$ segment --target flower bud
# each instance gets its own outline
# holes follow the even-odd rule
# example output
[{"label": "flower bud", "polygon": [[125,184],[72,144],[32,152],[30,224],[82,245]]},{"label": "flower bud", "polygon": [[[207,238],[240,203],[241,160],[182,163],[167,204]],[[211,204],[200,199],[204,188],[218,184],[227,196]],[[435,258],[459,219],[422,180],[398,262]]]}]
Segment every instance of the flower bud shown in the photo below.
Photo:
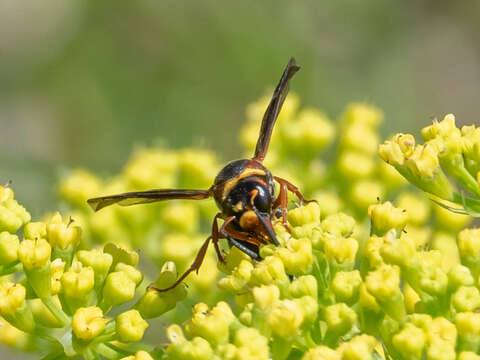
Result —
[{"label": "flower bud", "polygon": [[23,263],[23,266],[27,269],[41,268],[45,266],[50,259],[51,251],[51,247],[45,239],[37,239],[33,240],[25,239],[20,244],[18,250],[18,256],[19,260]]},{"label": "flower bud", "polygon": [[[147,291],[137,303],[135,307],[144,319],[148,319],[160,316],[162,314],[174,308],[177,302],[182,300],[186,297],[187,293],[184,286],[180,285],[166,292],[159,292],[154,289],[148,289]],[[162,267],[159,277],[153,285],[161,289],[171,286],[176,280],[177,274],[175,264],[172,262],[166,262]]]},{"label": "flower bud", "polygon": [[426,341],[426,337],[424,331],[413,325],[408,322],[400,332],[393,336],[392,342],[397,351],[405,358],[412,359],[416,359],[420,360],[422,356],[423,351]]},{"label": "flower bud", "polygon": [[19,245],[19,240],[17,235],[9,233],[5,231],[0,233],[0,265],[7,265],[12,263],[16,261],[18,257],[17,253]]},{"label": "flower bud", "polygon": [[372,232],[377,235],[381,236],[391,229],[395,229],[400,232],[405,226],[408,219],[408,216],[405,210],[394,207],[391,202],[387,202],[380,204],[370,205],[368,209],[368,214],[371,219],[372,225]]},{"label": "flower bud", "polygon": [[273,306],[277,302],[279,301],[280,296],[280,292],[278,287],[274,285],[261,285],[263,286],[254,287],[252,291],[255,303],[255,304],[260,310],[264,310]]},{"label": "flower bud", "polygon": [[229,329],[230,323],[234,320],[234,316],[227,303],[219,302],[215,307],[210,310],[206,304],[199,303],[194,306],[192,318],[185,324],[185,331],[188,337],[192,338],[196,336],[201,336],[214,346],[228,342],[229,334]]},{"label": "flower bud", "polygon": [[323,345],[319,345],[319,346],[310,349],[305,353],[301,359],[302,360],[340,360],[342,359],[340,353],[328,347]]},{"label": "flower bud", "polygon": [[434,296],[438,296],[443,295],[446,291],[448,283],[448,278],[445,272],[441,268],[434,266],[421,266],[419,273],[419,285],[422,290],[429,294]]},{"label": "flower bud", "polygon": [[83,267],[80,262],[74,262],[68,271],[64,272],[61,279],[62,287],[62,291],[65,295],[68,298],[80,300],[85,300],[87,296],[94,287],[94,270],[90,267]]},{"label": "flower bud", "polygon": [[110,305],[118,305],[129,301],[133,299],[135,292],[136,285],[134,281],[128,276],[128,274],[122,271],[117,271],[111,273],[107,276],[103,290],[103,298],[104,302]]},{"label": "flower bud", "polygon": [[457,338],[457,330],[454,324],[453,324],[444,317],[438,317],[426,323],[426,329],[427,339],[429,344],[434,344],[440,342],[447,343],[453,348],[455,347]]},{"label": "flower bud", "polygon": [[338,303],[333,305],[327,306],[325,309],[325,320],[327,324],[327,332],[334,333],[336,337],[342,336],[348,332],[357,322],[357,315],[354,310],[349,307],[344,303]]},{"label": "flower bud", "polygon": [[46,226],[47,235],[47,239],[52,247],[58,247],[64,250],[71,246],[75,247],[79,244],[81,236],[81,228],[78,226],[72,225],[72,219],[68,220],[65,224],[62,220],[60,213],[56,212]]},{"label": "flower bud", "polygon": [[450,290],[455,290],[461,286],[468,286],[474,284],[474,280],[472,275],[469,269],[462,265],[456,265],[450,269],[447,275],[448,277],[448,286]]},{"label": "flower bud", "polygon": [[112,255],[108,253],[104,253],[101,249],[93,249],[91,250],[81,250],[76,253],[77,260],[83,264],[83,266],[92,268],[94,272],[95,276],[95,284],[99,285],[102,284],[110,269],[113,261]]},{"label": "flower bud", "polygon": [[11,233],[15,233],[21,226],[29,222],[31,218],[30,214],[26,211],[24,207],[20,205],[17,201],[12,198],[8,198],[0,204],[0,232],[7,231]]},{"label": "flower bud", "polygon": [[429,346],[427,352],[426,356],[427,360],[455,360],[456,356],[455,347],[447,343],[443,342],[435,342]]},{"label": "flower bud", "polygon": [[260,285],[263,284],[268,285],[279,281],[282,282],[287,280],[288,278],[285,272],[284,263],[278,257],[274,256],[269,256],[262,261],[256,265],[251,274],[251,283]]},{"label": "flower bud", "polygon": [[332,215],[331,215],[324,219],[321,224],[321,227],[324,232],[329,233],[335,235],[339,237],[348,237],[352,235],[356,226],[354,218],[343,213],[337,213]]},{"label": "flower bud", "polygon": [[320,209],[319,205],[315,202],[311,202],[303,206],[290,210],[287,215],[288,221],[293,227],[296,227],[311,224],[315,224],[320,222]]},{"label": "flower bud", "polygon": [[284,300],[277,303],[277,304],[268,315],[268,322],[273,332],[277,335],[283,338],[288,338],[295,335],[298,331],[303,321],[303,313],[301,309],[297,303],[291,300]]},{"label": "flower bud", "polygon": [[117,316],[116,327],[116,331],[118,335],[120,340],[124,342],[138,342],[142,340],[145,331],[149,324],[141,317],[140,313],[136,310],[133,309],[120,314]]},{"label": "flower bud", "polygon": [[341,345],[341,350],[343,354],[342,360],[373,360],[374,358],[372,353],[377,343],[376,339],[374,337],[366,335],[358,335],[348,342]]},{"label": "flower bud", "polygon": [[103,252],[111,255],[113,259],[112,265],[114,268],[116,264],[120,262],[124,263],[128,265],[135,266],[138,264],[139,254],[134,251],[129,250],[118,245],[111,243],[107,243],[104,247]]},{"label": "flower bud", "polygon": [[455,321],[456,327],[458,332],[459,340],[458,348],[461,350],[477,352],[477,354],[480,349],[480,313],[465,312],[467,313],[458,313],[455,317]]},{"label": "flower bud", "polygon": [[42,222],[30,222],[24,226],[23,232],[24,238],[33,240],[35,239],[42,238],[46,238],[47,232],[46,227],[46,223]]},{"label": "flower bud", "polygon": [[293,275],[298,275],[303,274],[308,272],[313,264],[312,247],[311,241],[307,238],[303,238],[299,239],[292,238],[287,242],[287,246],[278,248],[278,255],[281,259],[285,267],[286,272]]},{"label": "flower bud", "polygon": [[177,360],[209,360],[213,358],[213,351],[211,346],[208,341],[200,337],[195,337],[190,341],[186,341],[175,343],[170,344],[167,349],[168,355],[170,359]]},{"label": "flower bud", "polygon": [[288,290],[289,295],[294,298],[299,298],[305,296],[309,296],[317,300],[318,294],[318,290],[317,281],[315,277],[311,275],[305,275],[301,276],[290,283]]},{"label": "flower bud", "polygon": [[76,310],[72,320],[72,328],[73,332],[77,338],[84,340],[92,340],[100,334],[105,328],[106,320],[103,316],[103,313],[101,309],[97,307],[83,307]]},{"label": "flower bud", "polygon": [[125,273],[135,284],[137,286],[140,284],[143,279],[143,275],[141,271],[137,269],[133,266],[122,263],[118,263],[115,267],[115,271],[120,271]]},{"label": "flower bud", "polygon": [[17,310],[23,306],[25,302],[26,292],[25,287],[20,284],[17,284],[9,282],[4,283],[0,284],[0,316],[14,315]]},{"label": "flower bud", "polygon": [[350,237],[349,238],[345,238],[334,236],[330,234],[325,234],[324,239],[324,249],[325,255],[328,261],[333,265],[340,265],[342,269],[349,270],[354,265],[355,259],[358,249],[358,242],[354,239]]},{"label": "flower bud", "polygon": [[219,287],[224,290],[233,292],[237,292],[244,288],[250,280],[252,271],[254,267],[250,261],[245,260],[241,260],[240,264],[233,270],[232,274],[220,279],[218,282]]},{"label": "flower bud", "polygon": [[236,332],[235,336],[234,343],[236,347],[236,358],[241,359],[267,359],[270,357],[270,353],[268,345],[268,339],[263,336],[257,329],[253,328],[241,328]]},{"label": "flower bud", "polygon": [[332,282],[332,289],[335,295],[337,301],[342,302],[346,302],[347,304],[351,304],[355,303],[358,298],[360,287],[362,281],[359,270],[354,270],[346,272],[342,271],[336,273]]},{"label": "flower bud", "polygon": [[51,262],[50,269],[50,277],[51,275],[50,282],[51,294],[54,295],[58,294],[61,290],[62,285],[61,281],[64,271],[65,266],[66,264],[59,258],[57,258]]},{"label": "flower bud", "polygon": [[365,280],[365,284],[368,291],[370,293],[374,296],[382,308],[389,316],[398,321],[402,321],[406,313],[406,312],[402,294],[399,287],[400,283],[400,272],[397,266],[383,265],[376,270],[368,273]]},{"label": "flower bud", "polygon": [[480,307],[480,293],[477,287],[473,286],[460,286],[457,291],[453,294],[452,299],[452,303],[455,308],[458,312],[467,312],[474,311]]}]

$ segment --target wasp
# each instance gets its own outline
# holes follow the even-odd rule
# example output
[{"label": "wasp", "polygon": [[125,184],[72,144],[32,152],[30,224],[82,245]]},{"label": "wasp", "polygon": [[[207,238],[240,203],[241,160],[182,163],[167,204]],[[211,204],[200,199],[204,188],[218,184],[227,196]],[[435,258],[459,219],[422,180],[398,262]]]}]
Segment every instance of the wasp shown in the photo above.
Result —
[{"label": "wasp", "polygon": [[[210,242],[213,243],[219,262],[226,262],[219,248],[219,239],[226,239],[230,247],[234,246],[255,260],[261,260],[259,253],[259,247],[263,244],[270,244],[279,245],[271,221],[281,216],[283,225],[289,230],[286,219],[288,190],[297,196],[301,203],[309,202],[304,199],[298,188],[286,180],[273,175],[262,163],[266,155],[275,123],[289,90],[289,81],[300,68],[296,63],[295,59],[291,58],[284,70],[263,117],[260,132],[253,157],[249,159],[242,159],[233,161],[227,164],[217,175],[212,186],[208,190],[166,189],[131,192],[94,198],[88,200],[89,205],[96,211],[113,204],[125,206],[175,199],[183,199],[200,200],[213,197],[220,211],[214,217],[210,236],[204,242],[190,267],[169,287],[161,289],[150,287],[160,292],[166,291],[174,288],[179,284],[193,271],[198,271],[201,266]],[[275,197],[275,182],[279,183],[279,194]],[[223,223],[219,228],[218,219],[223,219]]]}]

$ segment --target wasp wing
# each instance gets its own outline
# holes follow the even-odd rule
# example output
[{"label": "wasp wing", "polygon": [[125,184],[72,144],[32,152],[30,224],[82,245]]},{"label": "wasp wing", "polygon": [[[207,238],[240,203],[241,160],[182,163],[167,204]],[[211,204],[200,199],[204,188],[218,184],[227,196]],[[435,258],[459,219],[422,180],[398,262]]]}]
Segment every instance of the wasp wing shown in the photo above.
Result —
[{"label": "wasp wing", "polygon": [[97,211],[107,206],[114,204],[118,204],[122,206],[128,206],[138,204],[148,203],[174,199],[192,199],[199,200],[209,198],[211,193],[207,190],[189,190],[167,189],[160,190],[152,190],[136,192],[129,192],[120,194],[89,199],[87,201],[94,211]]},{"label": "wasp wing", "polygon": [[291,58],[287,65],[277,86],[274,91],[273,95],[262,120],[261,128],[255,151],[254,158],[259,161],[263,161],[267,152],[272,132],[276,121],[289,90],[289,81],[300,68],[296,63],[294,58]]}]

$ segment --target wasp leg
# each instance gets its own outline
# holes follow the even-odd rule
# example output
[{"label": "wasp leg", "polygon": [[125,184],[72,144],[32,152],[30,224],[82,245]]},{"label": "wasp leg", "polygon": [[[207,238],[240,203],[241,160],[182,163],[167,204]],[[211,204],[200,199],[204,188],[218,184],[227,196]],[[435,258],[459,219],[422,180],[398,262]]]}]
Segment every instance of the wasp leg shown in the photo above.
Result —
[{"label": "wasp leg", "polygon": [[279,181],[277,177],[273,177],[279,182],[280,186],[280,191],[278,196],[273,205],[273,209],[280,207],[281,212],[282,216],[282,223],[285,228],[288,232],[291,232],[287,222],[287,214],[288,192],[288,188],[286,183],[282,181]]},{"label": "wasp leg", "polygon": [[212,225],[212,242],[214,246],[217,256],[218,259],[221,263],[225,263],[225,260],[221,252],[218,244],[220,236],[218,226],[218,219],[221,215],[221,213],[217,213],[215,217],[214,218]]},{"label": "wasp leg", "polygon": [[250,244],[258,248],[259,242],[258,240],[252,238],[246,234],[242,232],[235,232],[236,234],[241,236],[245,240],[237,240],[233,238],[229,232],[231,232],[231,230],[227,228],[231,222],[235,219],[235,216],[231,216],[225,220],[220,229],[220,234],[228,240],[230,246],[234,246],[252,258],[257,260],[261,258],[258,253],[251,249],[246,245],[242,243]]},{"label": "wasp leg", "polygon": [[245,245],[240,241],[234,239],[228,235],[224,235],[227,240],[228,240],[230,245],[236,247],[243,252],[255,260],[259,260],[261,259],[258,253],[251,249]]},{"label": "wasp leg", "polygon": [[176,280],[174,284],[166,288],[161,289],[153,286],[148,286],[147,289],[148,290],[152,289],[158,292],[165,292],[174,288],[180,284],[191,272],[196,271],[197,273],[200,268],[205,256],[210,241],[213,237],[211,234],[205,241],[197,254],[195,259],[190,267]]},{"label": "wasp leg", "polygon": [[314,200],[306,200],[296,186],[292,184],[286,180],[282,178],[275,176],[274,175],[274,179],[281,185],[282,188],[282,185],[285,185],[287,189],[295,194],[301,202],[303,204],[305,204],[316,201]]}]

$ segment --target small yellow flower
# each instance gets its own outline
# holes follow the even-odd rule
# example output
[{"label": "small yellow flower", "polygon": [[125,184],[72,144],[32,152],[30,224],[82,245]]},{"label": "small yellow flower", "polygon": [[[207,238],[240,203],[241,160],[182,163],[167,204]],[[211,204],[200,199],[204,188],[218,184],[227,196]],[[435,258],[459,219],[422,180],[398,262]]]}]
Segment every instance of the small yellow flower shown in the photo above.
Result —
[{"label": "small yellow flower", "polygon": [[16,261],[18,257],[17,253],[19,245],[19,239],[17,235],[9,233],[5,231],[0,233],[0,265],[7,265]]},{"label": "small yellow flower", "polygon": [[377,342],[375,338],[371,336],[365,335],[358,335],[348,342],[341,345],[340,350],[343,356],[341,360],[372,360],[373,356],[372,354]]},{"label": "small yellow flower", "polygon": [[391,229],[395,229],[402,230],[405,226],[408,219],[408,215],[404,209],[397,208],[393,206],[391,202],[387,201],[386,203],[370,205],[368,209],[368,214],[371,219],[373,229],[372,230],[374,233],[381,236]]},{"label": "small yellow flower", "polygon": [[303,312],[300,307],[296,302],[286,299],[288,300],[283,300],[277,303],[268,316],[268,322],[273,332],[277,335],[284,338],[289,338],[297,333],[303,321],[304,317]]},{"label": "small yellow flower", "polygon": [[453,324],[444,317],[438,317],[430,321],[426,324],[426,328],[427,340],[430,345],[441,342],[449,344],[454,349],[456,344],[457,338],[457,330],[454,324]]},{"label": "small yellow flower", "polygon": [[120,340],[126,342],[139,342],[143,337],[145,331],[149,324],[141,317],[140,313],[136,310],[132,309],[118,315],[116,323],[116,330]]},{"label": "small yellow flower", "polygon": [[258,287],[254,287],[252,291],[254,299],[255,304],[259,309],[264,310],[268,308],[273,306],[275,303],[279,301],[280,295],[280,291],[278,287],[274,285],[263,285]]},{"label": "small yellow flower", "polygon": [[125,271],[116,271],[111,273],[107,276],[103,290],[103,300],[107,303],[113,305],[118,305],[132,300],[135,294],[136,284]]},{"label": "small yellow flower", "polygon": [[337,301],[341,302],[354,303],[357,299],[359,294],[360,286],[362,283],[362,281],[359,270],[354,270],[346,272],[342,271],[336,273],[332,282],[332,289],[335,294]]},{"label": "small yellow flower", "polygon": [[64,223],[61,216],[57,211],[53,216],[46,226],[47,235],[47,239],[52,247],[58,246],[62,249],[66,249],[70,246],[76,246],[79,244],[81,237],[81,228],[75,225],[71,218]]},{"label": "small yellow flower", "polygon": [[77,338],[84,340],[92,340],[102,332],[105,328],[106,320],[103,316],[103,313],[101,309],[97,307],[83,307],[76,310],[72,320],[72,328],[74,333]]},{"label": "small yellow flower", "polygon": [[453,294],[452,299],[452,303],[455,308],[458,312],[465,312],[474,311],[480,307],[480,292],[477,287],[473,286],[460,286],[457,291]]},{"label": "small yellow flower", "polygon": [[5,282],[0,284],[0,316],[6,316],[8,315],[13,316],[18,309],[24,306],[25,303],[26,291],[25,287],[20,284],[17,284],[9,282]]},{"label": "small yellow flower", "polygon": [[288,278],[286,274],[284,264],[280,258],[276,256],[269,256],[255,266],[251,273],[250,283],[259,285],[264,284],[266,285],[274,283],[278,281],[282,282],[287,280]]},{"label": "small yellow flower", "polygon": [[220,301],[214,308],[209,309],[207,305],[203,303],[199,303],[194,306],[192,318],[185,324],[185,331],[188,337],[192,338],[196,336],[201,336],[214,346],[220,344],[227,342],[229,335],[229,327],[234,318],[234,316],[229,307],[226,303]]},{"label": "small yellow flower", "polygon": [[327,324],[327,331],[332,331],[337,334],[342,335],[346,333],[356,324],[357,320],[357,315],[355,311],[349,307],[344,303],[339,303],[332,305],[325,307],[325,320]]},{"label": "small yellow flower", "polygon": [[396,349],[400,354],[406,358],[413,359],[421,359],[422,354],[424,347],[426,343],[426,337],[424,331],[420,329],[413,324],[407,323],[404,327],[400,332],[393,336],[392,342]]},{"label": "small yellow flower", "polygon": [[456,356],[455,347],[448,343],[444,342],[435,342],[429,346],[427,352],[426,356],[427,360],[455,360]]},{"label": "small yellow flower", "polygon": [[326,346],[320,345],[316,347],[308,350],[303,356],[301,360],[340,360],[342,359],[340,353]]},{"label": "small yellow flower", "polygon": [[20,244],[18,250],[18,256],[19,260],[23,263],[24,267],[28,269],[41,268],[45,266],[50,259],[51,252],[51,248],[48,242],[44,239],[38,239],[34,240],[24,239]]},{"label": "small yellow flower", "polygon": [[33,240],[39,238],[46,238],[47,232],[46,227],[46,223],[42,222],[30,222],[24,226],[23,232],[24,238],[30,239]]},{"label": "small yellow flower", "polygon": [[74,262],[68,271],[64,272],[61,279],[62,286],[62,290],[66,297],[80,300],[84,299],[90,292],[94,286],[94,270],[90,267],[83,267],[81,263],[77,262]]}]

